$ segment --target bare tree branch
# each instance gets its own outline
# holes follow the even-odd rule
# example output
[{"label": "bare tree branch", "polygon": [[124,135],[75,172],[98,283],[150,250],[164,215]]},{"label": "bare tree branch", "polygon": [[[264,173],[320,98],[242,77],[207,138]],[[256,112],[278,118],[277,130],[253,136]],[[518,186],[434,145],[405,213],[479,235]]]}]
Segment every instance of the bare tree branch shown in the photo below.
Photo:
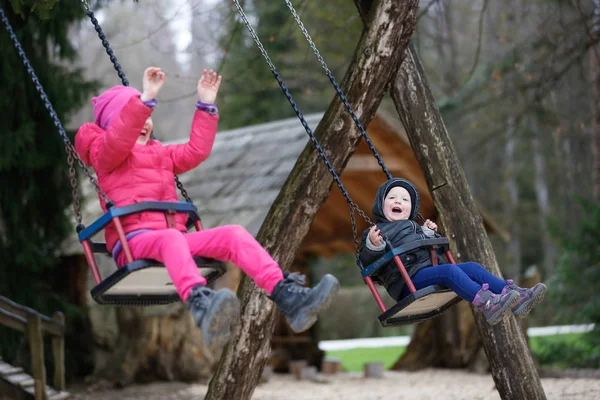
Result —
[{"label": "bare tree branch", "polygon": [[469,82],[472,77],[477,66],[479,62],[480,51],[481,51],[483,23],[483,18],[488,4],[488,0],[484,0],[483,6],[480,15],[479,19],[478,34],[478,39],[475,56],[474,61],[469,73],[467,74],[467,78],[466,82]]}]

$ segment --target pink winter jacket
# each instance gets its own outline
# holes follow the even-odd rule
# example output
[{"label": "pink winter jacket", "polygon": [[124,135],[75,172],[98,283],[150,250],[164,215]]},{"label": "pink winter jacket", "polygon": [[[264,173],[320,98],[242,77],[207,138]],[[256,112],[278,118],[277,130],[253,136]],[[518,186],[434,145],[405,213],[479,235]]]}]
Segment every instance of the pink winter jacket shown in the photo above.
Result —
[{"label": "pink winter jacket", "polygon": [[[190,139],[187,143],[174,145],[164,145],[156,140],[149,140],[146,145],[136,144],[146,120],[152,114],[152,109],[144,104],[138,96],[132,96],[116,118],[112,122],[106,131],[94,123],[87,123],[81,126],[75,137],[75,147],[84,162],[95,169],[99,184],[113,202],[118,207],[144,201],[178,201],[173,175],[189,171],[197,166],[209,156],[214,142],[219,117],[202,111],[196,111],[193,118]],[[160,212],[144,212],[120,218],[126,233],[140,229],[167,229],[165,215]],[[105,228],[106,248],[111,252],[118,239],[116,229],[112,223]],[[185,232],[186,215],[176,214],[176,229]],[[101,208],[106,212],[106,206],[100,197]]]}]

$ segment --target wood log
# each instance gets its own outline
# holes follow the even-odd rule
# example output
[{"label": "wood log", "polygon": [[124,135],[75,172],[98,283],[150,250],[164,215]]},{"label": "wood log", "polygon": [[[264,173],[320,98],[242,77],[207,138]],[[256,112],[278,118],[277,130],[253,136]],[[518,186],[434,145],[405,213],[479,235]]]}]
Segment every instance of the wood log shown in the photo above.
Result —
[{"label": "wood log", "polygon": [[364,363],[364,377],[367,378],[376,378],[378,379],[383,378],[384,368],[383,362],[372,362],[368,363]]},{"label": "wood log", "polygon": [[[65,391],[65,338],[62,336],[52,336],[52,350],[54,366],[54,376],[53,380],[55,389],[61,391]],[[64,326],[65,322],[64,314],[57,312],[52,317],[55,321]]]},{"label": "wood log", "polygon": [[[393,71],[397,69],[416,24],[417,1],[380,0],[373,8],[368,24],[361,37],[341,87],[363,125],[368,126],[380,103]],[[328,196],[333,180],[327,168],[310,142],[300,156],[268,214],[257,236],[258,240],[282,267],[290,265],[317,212]],[[270,354],[269,339],[274,326],[275,307],[268,299],[264,291],[258,289],[252,281],[245,278],[239,291],[241,302],[241,323],[233,327],[230,341],[224,352],[208,390],[205,400],[228,399],[250,399],[258,382],[261,372]],[[341,101],[336,97],[329,107],[314,134],[329,159],[334,170],[340,174],[359,142],[359,132]]]},{"label": "wood log", "polygon": [[265,383],[269,381],[274,375],[274,371],[272,366],[268,365],[265,365],[260,379],[261,383]]},{"label": "wood log", "polygon": [[46,400],[47,398],[45,389],[46,387],[46,373],[44,359],[44,347],[42,331],[42,322],[40,317],[37,313],[28,315],[27,332],[31,355],[31,364],[32,374],[35,384],[35,400]]},{"label": "wood log", "polygon": [[[451,233],[450,238],[456,261],[473,261],[482,265],[496,276],[502,276],[491,244],[468,186],[465,175],[451,140],[447,132],[432,94],[417,53],[413,46],[409,46],[407,56],[398,72],[395,83],[390,90],[394,103],[406,130],[433,197],[443,230]],[[495,326],[490,326],[485,320],[481,313],[475,313],[475,320],[497,389],[503,399],[546,399],[543,388],[523,334],[515,318],[511,317]]]},{"label": "wood log", "polygon": [[339,358],[331,357],[325,357],[323,360],[321,368],[321,372],[325,375],[334,375],[342,371],[342,364],[340,359]]},{"label": "wood log", "polygon": [[307,361],[305,360],[293,360],[289,362],[289,368],[290,374],[296,378],[296,379],[300,379],[302,369],[307,367]]},{"label": "wood log", "polygon": [[308,366],[301,369],[300,374],[298,379],[301,380],[306,380],[313,381],[317,379],[317,368],[313,366]]}]

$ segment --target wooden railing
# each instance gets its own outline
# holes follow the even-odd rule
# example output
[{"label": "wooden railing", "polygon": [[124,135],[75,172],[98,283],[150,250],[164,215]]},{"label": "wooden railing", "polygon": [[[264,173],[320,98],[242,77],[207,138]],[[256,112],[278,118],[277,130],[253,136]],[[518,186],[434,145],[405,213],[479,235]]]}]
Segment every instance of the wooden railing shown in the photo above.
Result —
[{"label": "wooden railing", "polygon": [[0,324],[21,332],[27,336],[30,348],[32,376],[35,383],[35,400],[46,400],[46,373],[44,357],[44,347],[43,334],[46,333],[52,336],[52,352],[54,364],[54,389],[61,391],[65,390],[64,338],[65,326],[64,316],[61,312],[54,313],[52,319],[32,309],[16,303],[0,295]]}]

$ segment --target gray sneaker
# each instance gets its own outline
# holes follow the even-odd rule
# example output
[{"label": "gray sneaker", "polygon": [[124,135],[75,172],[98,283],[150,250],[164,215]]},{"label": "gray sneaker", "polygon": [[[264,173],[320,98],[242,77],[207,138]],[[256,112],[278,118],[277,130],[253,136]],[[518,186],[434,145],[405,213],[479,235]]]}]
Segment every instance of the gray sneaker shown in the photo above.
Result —
[{"label": "gray sneaker", "polygon": [[475,305],[477,309],[483,313],[489,324],[494,325],[501,321],[506,315],[512,311],[512,307],[517,303],[520,296],[517,291],[511,290],[504,294],[495,294],[490,291],[488,284],[483,284],[481,290],[476,295],[472,303]]},{"label": "gray sneaker", "polygon": [[543,283],[538,283],[531,288],[522,288],[514,284],[513,280],[506,280],[507,284],[501,294],[504,294],[511,290],[517,291],[520,295],[518,302],[514,306],[512,310],[514,315],[520,318],[525,318],[532,309],[538,304],[542,302],[546,294],[547,288]]},{"label": "gray sneaker", "polygon": [[229,338],[231,324],[238,319],[240,314],[239,301],[234,292],[226,288],[215,291],[202,285],[198,285],[192,289],[187,300],[188,308],[196,324],[201,330],[204,342],[208,346],[223,346]]},{"label": "gray sneaker", "polygon": [[292,329],[296,332],[302,332],[307,330],[316,322],[318,314],[329,307],[330,303],[337,293],[339,289],[339,283],[336,278],[329,274],[325,275],[317,285],[313,288],[308,288],[301,286],[305,284],[304,276],[297,273],[290,273],[286,271],[282,280],[277,283],[270,297],[275,303],[286,318]]}]

